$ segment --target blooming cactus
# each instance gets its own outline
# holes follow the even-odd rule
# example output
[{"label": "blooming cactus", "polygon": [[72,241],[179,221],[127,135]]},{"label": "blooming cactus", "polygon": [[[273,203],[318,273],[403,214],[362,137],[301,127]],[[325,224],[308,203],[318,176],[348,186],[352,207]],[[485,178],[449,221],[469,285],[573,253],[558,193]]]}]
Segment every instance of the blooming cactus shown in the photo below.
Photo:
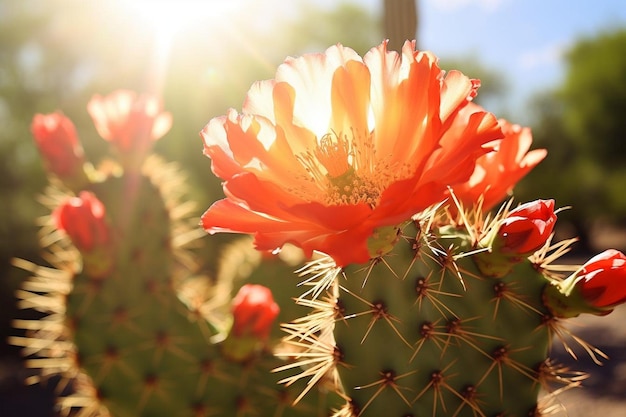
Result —
[{"label": "blooming cactus", "polygon": [[253,233],[258,250],[273,250],[287,243],[297,244],[309,255],[315,250],[327,253],[340,265],[365,262],[380,255],[385,243],[371,242],[380,238],[395,239],[395,233],[387,233],[387,227],[396,228],[413,214],[445,199],[448,185],[466,181],[474,170],[476,159],[491,149],[487,144],[504,136],[493,114],[468,106],[480,84],[455,70],[444,75],[432,53],[415,51],[415,42],[406,42],[400,54],[388,50],[384,41],[361,58],[351,49],[336,44],[323,53],[288,59],[278,68],[275,79],[254,84],[248,93],[241,115],[231,108],[226,115],[212,119],[201,132],[205,154],[211,158],[213,172],[223,180],[226,198],[213,204],[202,217],[203,227],[210,232]]}]

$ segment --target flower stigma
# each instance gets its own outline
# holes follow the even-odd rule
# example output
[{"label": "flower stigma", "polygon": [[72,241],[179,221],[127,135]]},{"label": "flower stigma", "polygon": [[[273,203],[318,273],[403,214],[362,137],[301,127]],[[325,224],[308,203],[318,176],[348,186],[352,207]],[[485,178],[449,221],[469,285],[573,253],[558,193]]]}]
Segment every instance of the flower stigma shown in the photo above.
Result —
[{"label": "flower stigma", "polygon": [[390,164],[383,159],[377,157],[373,141],[373,132],[362,136],[352,130],[351,140],[346,134],[331,132],[323,135],[314,151],[309,150],[297,156],[297,158],[309,175],[307,180],[314,182],[324,194],[322,199],[326,205],[353,205],[365,203],[372,208],[376,207],[384,190],[393,182],[407,177],[410,173],[409,165]]}]

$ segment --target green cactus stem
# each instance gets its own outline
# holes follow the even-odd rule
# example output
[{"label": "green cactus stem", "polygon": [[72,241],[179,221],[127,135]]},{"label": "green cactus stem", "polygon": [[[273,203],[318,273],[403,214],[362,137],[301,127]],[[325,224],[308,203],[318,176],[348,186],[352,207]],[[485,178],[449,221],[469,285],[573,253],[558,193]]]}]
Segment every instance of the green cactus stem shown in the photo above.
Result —
[{"label": "green cactus stem", "polygon": [[[543,290],[553,282],[548,264],[555,256],[567,252],[570,242],[545,247],[528,259],[515,259],[498,278],[483,274],[480,268],[489,249],[481,247],[479,242],[496,227],[501,217],[492,220],[465,216],[472,222],[460,223],[444,217],[440,210],[404,226],[393,250],[372,260],[369,264],[338,268],[329,260],[325,271],[315,270],[322,260],[312,264],[307,272],[317,276],[318,295],[306,294],[297,302],[310,308],[309,316],[284,327],[289,332],[285,339],[308,347],[300,358],[301,364],[308,364],[317,372],[307,371],[285,378],[285,383],[303,379],[314,382],[323,375],[332,375],[337,381],[339,393],[346,402],[334,415],[347,417],[366,416],[519,416],[541,416],[553,396],[539,399],[541,389],[551,391],[553,382],[560,381],[563,390],[579,385],[584,376],[560,367],[549,358],[550,344],[554,337],[570,336],[543,303]],[[331,334],[321,329],[333,329]]]}]

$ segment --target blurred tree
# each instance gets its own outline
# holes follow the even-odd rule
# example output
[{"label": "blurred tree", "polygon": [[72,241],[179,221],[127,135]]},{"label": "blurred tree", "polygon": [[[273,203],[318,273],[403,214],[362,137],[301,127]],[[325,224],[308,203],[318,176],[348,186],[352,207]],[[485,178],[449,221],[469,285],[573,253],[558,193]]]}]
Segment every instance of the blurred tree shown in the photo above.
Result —
[{"label": "blurred tree", "polygon": [[319,52],[334,44],[340,43],[353,49],[362,56],[372,47],[379,44],[384,38],[381,17],[374,14],[366,8],[354,1],[340,1],[331,9],[326,8],[312,1],[299,0],[298,14],[285,26],[286,32],[291,35],[283,37],[284,44],[282,49],[289,51],[312,52]]},{"label": "blurred tree", "polygon": [[611,170],[623,166],[626,161],[626,142],[624,134],[626,130],[626,61],[626,28],[615,31],[601,33],[596,36],[579,40],[566,56],[568,70],[562,92],[566,107],[564,118],[565,126],[572,137],[589,157],[601,161],[603,165]]},{"label": "blurred tree", "polygon": [[548,91],[536,96],[530,104],[533,115],[533,134],[536,147],[548,148],[548,157],[527,177],[527,181],[517,188],[516,195],[525,198],[554,197],[559,206],[572,206],[573,210],[561,212],[562,224],[569,223],[574,229],[568,234],[581,236],[581,250],[589,249],[591,229],[599,222],[609,222],[615,225],[626,224],[626,142],[623,135],[626,130],[626,56],[623,52],[626,48],[626,29],[619,29],[581,39],[572,47],[566,57],[566,74],[563,84],[552,91]]}]

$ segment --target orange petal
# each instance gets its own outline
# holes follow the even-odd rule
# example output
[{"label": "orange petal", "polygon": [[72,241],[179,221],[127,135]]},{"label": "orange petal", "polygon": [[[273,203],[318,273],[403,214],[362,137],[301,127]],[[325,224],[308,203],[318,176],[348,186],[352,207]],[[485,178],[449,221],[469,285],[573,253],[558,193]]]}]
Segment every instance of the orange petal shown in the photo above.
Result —
[{"label": "orange petal", "polygon": [[356,61],[349,61],[335,71],[331,88],[332,106],[332,118],[331,129],[339,134],[348,134],[352,131],[360,132],[362,134],[369,134],[368,120],[367,122],[370,100],[370,75],[368,69],[363,63]]}]

